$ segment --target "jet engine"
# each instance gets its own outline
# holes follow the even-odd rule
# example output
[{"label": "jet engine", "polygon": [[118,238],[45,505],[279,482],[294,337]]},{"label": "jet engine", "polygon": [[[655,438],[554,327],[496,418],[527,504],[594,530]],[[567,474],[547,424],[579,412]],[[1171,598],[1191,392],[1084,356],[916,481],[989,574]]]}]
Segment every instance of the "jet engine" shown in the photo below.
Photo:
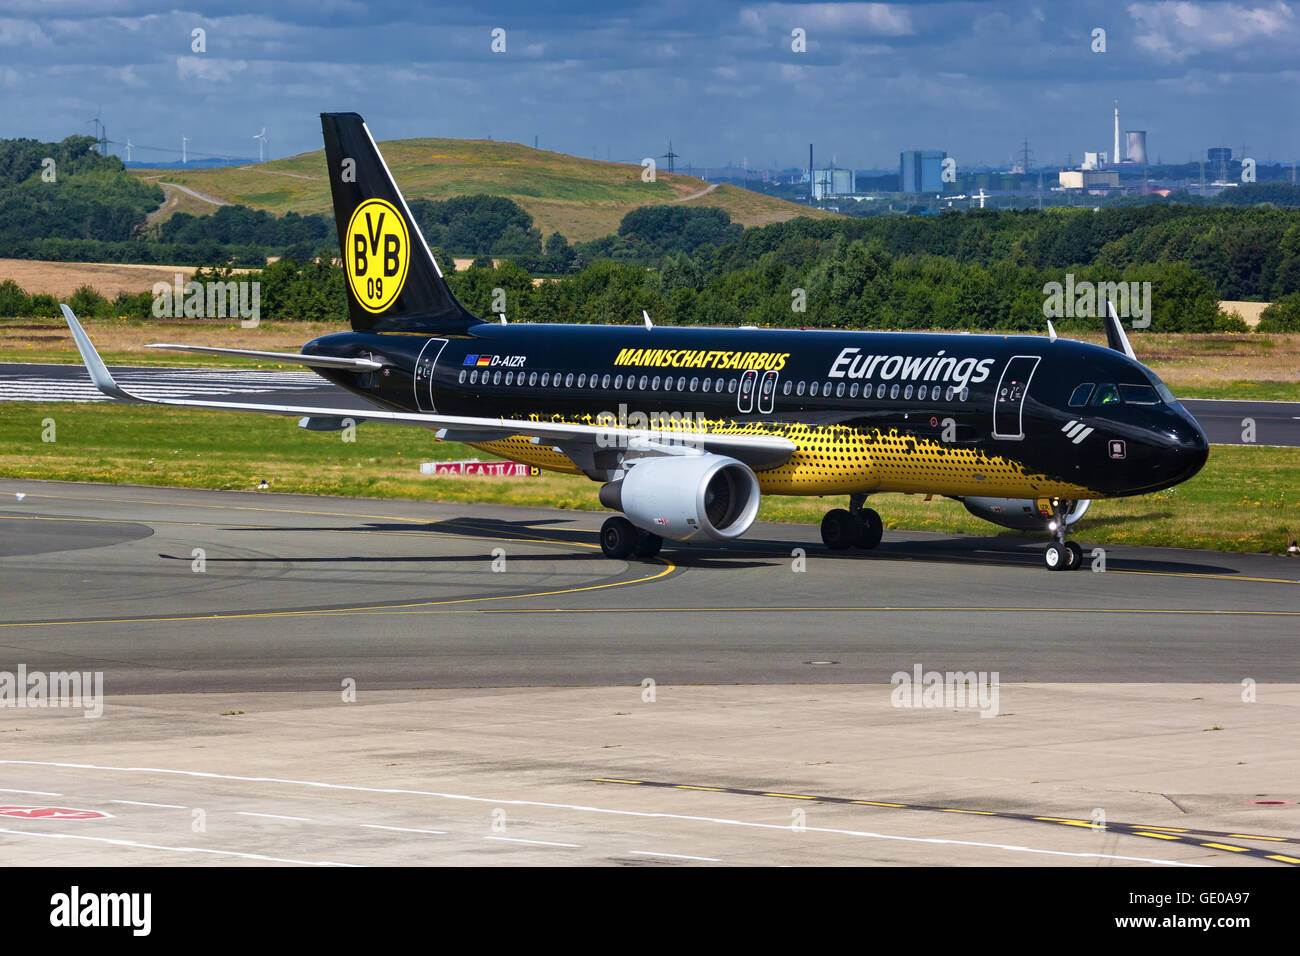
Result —
[{"label": "jet engine", "polygon": [[[983,520],[1017,530],[1045,531],[1052,520],[1052,509],[1048,499],[1013,499],[968,496],[960,499],[970,513]],[[1082,499],[1070,503],[1065,519],[1066,528],[1081,519],[1090,506],[1090,500]]]},{"label": "jet engine", "polygon": [[714,454],[648,457],[629,464],[624,478],[602,485],[599,496],[601,504],[624,513],[635,526],[665,538],[684,541],[702,534],[715,540],[728,540],[740,536],[752,525],[759,507],[760,491],[757,479],[750,467],[737,460]]}]

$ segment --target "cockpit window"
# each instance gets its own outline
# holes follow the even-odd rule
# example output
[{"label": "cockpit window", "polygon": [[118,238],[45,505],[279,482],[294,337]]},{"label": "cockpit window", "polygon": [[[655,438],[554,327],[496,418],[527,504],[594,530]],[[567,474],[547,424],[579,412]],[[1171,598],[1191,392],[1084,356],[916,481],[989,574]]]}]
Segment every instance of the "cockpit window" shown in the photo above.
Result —
[{"label": "cockpit window", "polygon": [[1123,400],[1126,404],[1149,405],[1161,404],[1161,398],[1154,387],[1147,385],[1121,384],[1119,388]]},{"label": "cockpit window", "polygon": [[1085,406],[1095,386],[1094,383],[1083,383],[1076,387],[1069,400],[1069,406],[1074,407]]},{"label": "cockpit window", "polygon": [[1091,404],[1094,406],[1099,406],[1118,403],[1121,401],[1119,390],[1115,384],[1106,383],[1098,386],[1092,398]]},{"label": "cockpit window", "polygon": [[1154,386],[1163,401],[1168,404],[1174,404],[1177,400],[1172,392],[1165,383],[1157,379]]}]

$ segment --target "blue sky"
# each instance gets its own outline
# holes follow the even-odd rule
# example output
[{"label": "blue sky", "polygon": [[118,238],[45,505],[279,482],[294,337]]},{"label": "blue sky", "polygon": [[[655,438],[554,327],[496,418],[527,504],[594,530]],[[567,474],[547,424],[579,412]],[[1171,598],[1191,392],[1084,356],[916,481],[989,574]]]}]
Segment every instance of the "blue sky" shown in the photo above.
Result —
[{"label": "blue sky", "polygon": [[[100,109],[112,139],[179,149],[182,134],[195,152],[257,155],[252,135],[265,125],[274,157],[319,148],[321,110],[358,110],[379,140],[419,136],[508,139],[579,155],[635,161],[664,152],[670,137],[682,160],[697,164],[803,165],[811,140],[822,159],[857,168],[896,166],[901,148],[946,148],[961,164],[1004,163],[1026,137],[1037,161],[1079,161],[1084,150],[1110,150],[1112,99],[1120,100],[1121,127],[1147,129],[1150,158],[1182,163],[1211,145],[1244,146],[1260,161],[1300,159],[1300,5],[1277,2],[995,2],[882,4],[651,2],[455,4],[334,0],[216,3],[163,10],[132,0],[0,0],[0,136],[53,139],[93,129],[87,121]],[[206,53],[191,51],[193,29],[206,30]],[[1106,53],[1092,52],[1094,28],[1105,29]],[[491,52],[493,29],[505,30],[505,53]],[[792,51],[794,29],[806,31],[806,53]],[[171,159],[170,154],[138,152],[135,159]]]}]

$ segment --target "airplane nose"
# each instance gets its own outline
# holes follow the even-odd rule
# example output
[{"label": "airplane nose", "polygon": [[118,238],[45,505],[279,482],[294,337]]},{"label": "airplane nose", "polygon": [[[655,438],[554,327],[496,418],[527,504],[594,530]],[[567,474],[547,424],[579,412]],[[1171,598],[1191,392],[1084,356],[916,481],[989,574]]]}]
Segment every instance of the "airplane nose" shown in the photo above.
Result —
[{"label": "airplane nose", "polygon": [[1206,434],[1197,421],[1184,409],[1180,409],[1180,421],[1170,433],[1171,449],[1174,453],[1177,481],[1185,481],[1198,473],[1208,460],[1209,444]]}]

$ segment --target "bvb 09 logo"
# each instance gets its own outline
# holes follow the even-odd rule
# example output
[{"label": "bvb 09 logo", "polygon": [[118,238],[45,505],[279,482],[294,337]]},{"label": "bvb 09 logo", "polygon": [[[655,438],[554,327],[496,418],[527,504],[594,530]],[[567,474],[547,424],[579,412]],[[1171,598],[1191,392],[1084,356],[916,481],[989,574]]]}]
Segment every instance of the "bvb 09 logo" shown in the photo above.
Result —
[{"label": "bvb 09 logo", "polygon": [[368,199],[356,208],[348,224],[347,276],[354,296],[365,310],[376,313],[384,311],[395,299],[403,287],[409,263],[409,237],[405,222],[393,205],[381,199]]}]

